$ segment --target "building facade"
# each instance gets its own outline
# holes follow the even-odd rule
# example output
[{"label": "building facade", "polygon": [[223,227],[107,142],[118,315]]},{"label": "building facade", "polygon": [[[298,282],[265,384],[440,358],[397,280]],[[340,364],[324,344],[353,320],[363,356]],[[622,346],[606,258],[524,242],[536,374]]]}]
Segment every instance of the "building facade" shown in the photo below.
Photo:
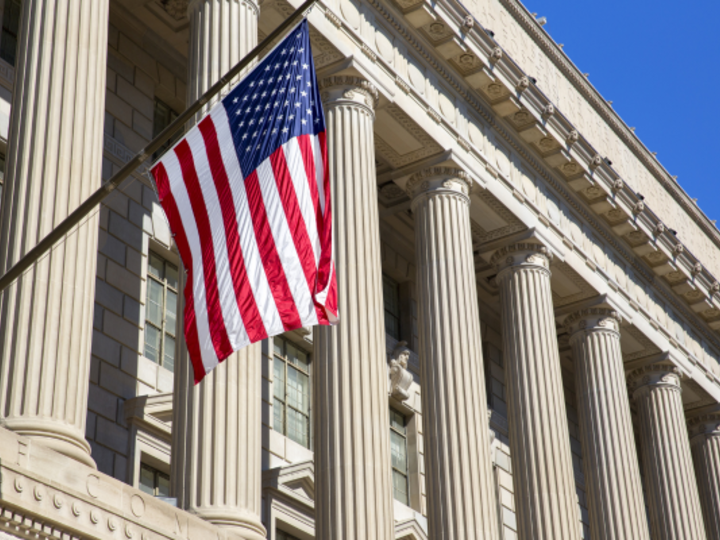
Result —
[{"label": "building facade", "polygon": [[[339,326],[294,331],[241,350],[194,387],[181,333],[184,272],[147,170],[153,156],[61,242],[1,295],[0,308],[0,538],[379,540],[707,540],[720,539],[720,232],[518,0],[318,0],[308,16],[328,131],[341,320]],[[3,158],[0,266],[4,272],[301,4],[296,0],[0,0],[0,152]]]}]

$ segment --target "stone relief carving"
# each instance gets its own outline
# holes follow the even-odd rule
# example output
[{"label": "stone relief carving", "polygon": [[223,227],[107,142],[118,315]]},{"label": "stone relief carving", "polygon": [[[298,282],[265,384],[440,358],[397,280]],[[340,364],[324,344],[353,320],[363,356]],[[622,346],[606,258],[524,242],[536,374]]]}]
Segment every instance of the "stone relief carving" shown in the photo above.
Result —
[{"label": "stone relief carving", "polygon": [[189,0],[155,0],[155,4],[157,5],[166,12],[173,18],[178,21],[185,19],[187,15]]},{"label": "stone relief carving", "polygon": [[397,343],[390,356],[389,363],[389,379],[390,389],[389,394],[394,398],[400,401],[405,401],[409,399],[410,395],[409,390],[413,382],[413,376],[407,369],[410,351],[405,341],[401,341]]}]

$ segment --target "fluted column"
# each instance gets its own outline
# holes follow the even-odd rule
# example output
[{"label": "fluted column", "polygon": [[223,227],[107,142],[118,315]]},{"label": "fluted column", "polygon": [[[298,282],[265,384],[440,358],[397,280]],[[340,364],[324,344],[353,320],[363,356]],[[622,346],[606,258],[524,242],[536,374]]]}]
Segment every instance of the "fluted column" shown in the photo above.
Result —
[{"label": "fluted column", "polygon": [[373,134],[374,110],[378,92],[367,81],[353,77],[333,77],[320,82],[326,117],[329,167],[333,202],[333,220],[340,323],[334,327],[316,327],[315,350],[314,426],[315,430],[315,528],[317,540],[389,540],[394,538],[393,499],[391,480],[386,360],[376,182]]},{"label": "fluted column", "polygon": [[581,534],[560,363],[550,282],[550,257],[545,247],[524,242],[503,248],[491,257],[498,269],[497,282],[500,289],[503,342],[510,442],[517,509],[519,539],[524,540],[577,540]]},{"label": "fluted column", "polygon": [[[173,414],[172,484],[179,506],[221,527],[228,528],[245,538],[256,540],[265,539],[266,531],[261,521],[262,396],[261,345],[257,343],[238,351],[214,369],[198,385],[193,385],[192,369],[184,339],[180,342],[180,361],[176,372]],[[188,74],[188,103],[193,102],[247,53],[257,42],[258,5],[250,1],[236,0],[192,0],[189,7],[190,31]]]},{"label": "fluted column", "polygon": [[716,410],[709,413],[699,415],[689,420],[691,451],[695,467],[695,471],[706,530],[709,539],[720,538],[720,411]]},{"label": "fluted column", "polygon": [[[6,272],[100,185],[108,29],[108,0],[24,0],[23,5],[10,130],[0,243],[0,272]],[[86,464],[94,466],[85,437],[98,232],[97,214],[90,215],[3,293],[0,308],[0,424]]]},{"label": "fluted column", "polygon": [[650,540],[628,394],[620,346],[619,317],[615,311],[599,308],[590,308],[573,313],[564,321],[572,346],[583,458],[591,537],[606,540]]},{"label": "fluted column", "polygon": [[628,376],[630,389],[637,406],[640,426],[640,442],[650,517],[650,527],[653,540],[703,540],[707,538],[702,520],[698,491],[693,468],[686,422],[683,410],[679,370],[670,364],[657,363],[636,370]]},{"label": "fluted column", "polygon": [[497,514],[487,421],[488,415],[481,344],[480,328],[469,213],[471,184],[465,172],[448,167],[432,167],[413,176],[406,187],[413,197],[412,206],[415,218],[415,235],[421,367],[422,401],[425,453],[425,476],[427,484],[429,537],[438,540],[496,540],[498,536]]}]

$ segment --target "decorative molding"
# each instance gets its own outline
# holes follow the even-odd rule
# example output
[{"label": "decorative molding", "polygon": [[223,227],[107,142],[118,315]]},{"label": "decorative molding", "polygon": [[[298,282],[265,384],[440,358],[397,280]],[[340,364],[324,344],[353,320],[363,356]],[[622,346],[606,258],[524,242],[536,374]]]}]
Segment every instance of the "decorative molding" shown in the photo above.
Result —
[{"label": "decorative molding", "polygon": [[619,328],[622,318],[616,311],[604,308],[587,308],[575,312],[568,316],[563,323],[566,330],[572,339],[574,334],[592,331],[612,331],[619,337]]},{"label": "decorative molding", "polygon": [[383,139],[383,134],[375,133],[375,148],[377,153],[395,169],[399,168],[439,153],[442,151],[442,147],[430,136],[408,115],[397,104],[392,104],[377,112],[380,114],[387,114],[415,139],[420,144],[420,148],[400,155],[390,144]]}]

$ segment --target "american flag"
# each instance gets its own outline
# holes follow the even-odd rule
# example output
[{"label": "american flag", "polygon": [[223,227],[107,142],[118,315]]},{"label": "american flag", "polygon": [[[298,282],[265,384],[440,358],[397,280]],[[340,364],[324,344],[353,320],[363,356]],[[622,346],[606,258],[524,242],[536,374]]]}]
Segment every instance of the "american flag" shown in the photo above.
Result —
[{"label": "american flag", "polygon": [[280,43],[192,129],[150,169],[186,271],[184,333],[196,383],[234,351],[265,338],[308,325],[335,324],[338,316],[331,219],[331,204],[324,119],[311,51],[308,24],[305,19]]}]

